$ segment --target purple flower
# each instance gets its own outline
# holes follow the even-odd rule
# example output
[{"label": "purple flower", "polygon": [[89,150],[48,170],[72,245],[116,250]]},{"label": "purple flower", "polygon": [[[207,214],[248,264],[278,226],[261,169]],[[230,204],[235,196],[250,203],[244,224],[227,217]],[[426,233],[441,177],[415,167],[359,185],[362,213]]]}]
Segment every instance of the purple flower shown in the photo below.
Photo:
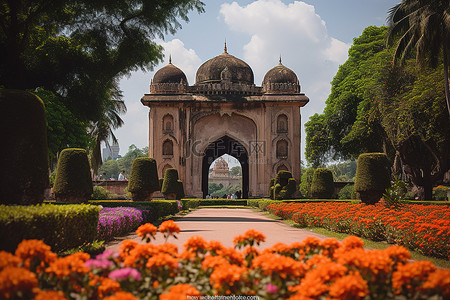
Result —
[{"label": "purple flower", "polygon": [[106,250],[101,254],[97,255],[96,258],[98,260],[107,260],[109,258],[116,258],[120,255],[118,253],[111,250]]},{"label": "purple flower", "polygon": [[129,278],[130,277],[138,281],[139,280],[141,279],[141,275],[136,269],[132,268],[121,268],[123,269],[118,269],[111,272],[110,272],[108,276],[109,278],[117,281],[118,280],[124,280]]},{"label": "purple flower", "polygon": [[113,266],[113,262],[108,260],[102,259],[91,259],[85,262],[85,264],[86,267],[93,268],[91,267],[106,269],[112,266]]},{"label": "purple flower", "polygon": [[273,294],[277,293],[278,289],[278,286],[274,285],[270,283],[266,285],[266,291],[271,294]]}]

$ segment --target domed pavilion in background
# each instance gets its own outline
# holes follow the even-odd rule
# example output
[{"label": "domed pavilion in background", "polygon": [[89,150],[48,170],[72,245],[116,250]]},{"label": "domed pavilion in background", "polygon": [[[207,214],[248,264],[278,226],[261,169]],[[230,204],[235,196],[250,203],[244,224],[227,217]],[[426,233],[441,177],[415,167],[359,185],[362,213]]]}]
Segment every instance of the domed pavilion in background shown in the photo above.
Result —
[{"label": "domed pavilion in background", "polygon": [[275,177],[278,171],[283,170],[291,171],[295,179],[300,183],[300,166],[301,120],[300,109],[310,101],[300,90],[300,85],[296,74],[281,63],[267,72],[261,86],[255,86],[253,71],[247,63],[229,54],[225,44],[224,52],[202,64],[197,71],[195,85],[189,85],[185,74],[169,60],[169,64],[156,72],[150,86],[150,94],[143,95],[141,102],[150,108],[149,117],[149,155],[157,160],[159,177],[163,177],[166,168],[176,168],[184,186],[186,197],[205,197],[208,192],[208,176],[211,163],[225,153],[234,157],[240,162],[242,169],[242,186],[243,198],[254,197],[267,197],[270,179]]}]

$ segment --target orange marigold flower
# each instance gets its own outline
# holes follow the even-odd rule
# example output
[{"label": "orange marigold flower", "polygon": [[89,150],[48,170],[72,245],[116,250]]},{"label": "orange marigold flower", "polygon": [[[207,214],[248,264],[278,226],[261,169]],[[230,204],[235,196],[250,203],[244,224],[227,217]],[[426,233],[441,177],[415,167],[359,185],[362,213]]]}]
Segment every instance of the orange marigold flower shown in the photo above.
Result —
[{"label": "orange marigold flower", "polygon": [[320,246],[321,242],[317,237],[308,237],[302,241],[303,247],[306,248],[306,252],[313,250],[311,251],[313,251],[317,249]]},{"label": "orange marigold flower", "polygon": [[105,300],[139,300],[133,294],[126,292],[117,292],[112,296],[110,296],[103,299]]},{"label": "orange marigold flower", "polygon": [[190,250],[196,252],[205,252],[208,246],[208,244],[202,237],[198,236],[191,236],[186,242],[184,245],[184,246],[186,250]]},{"label": "orange marigold flower", "polygon": [[401,293],[403,289],[413,292],[418,289],[422,282],[427,279],[428,275],[436,270],[436,267],[429,261],[413,261],[415,262],[408,263],[404,265],[398,265],[398,269],[392,275],[392,286],[396,294]]},{"label": "orange marigold flower", "polygon": [[171,270],[175,270],[178,266],[178,259],[168,254],[163,253],[159,253],[149,258],[145,266],[153,271],[157,271],[159,268],[163,268],[166,267]]},{"label": "orange marigold flower", "polygon": [[231,265],[227,264],[218,267],[214,270],[210,277],[210,282],[216,290],[221,290],[225,284],[228,286],[233,286],[237,282],[243,280],[244,275],[247,269],[235,265]]},{"label": "orange marigold flower", "polygon": [[430,296],[435,294],[450,297],[450,270],[439,269],[429,275],[426,281],[422,286],[422,290],[426,292]]},{"label": "orange marigold flower", "polygon": [[227,247],[225,247],[218,251],[217,250],[217,254],[222,256],[227,259],[230,264],[235,264],[239,266],[242,266],[244,263],[245,262],[243,254],[237,251],[233,248]]},{"label": "orange marigold flower", "polygon": [[280,242],[275,244],[270,247],[263,250],[263,254],[270,253],[274,253],[283,254],[291,251],[292,248],[289,246],[285,244]]},{"label": "orange marigold flower", "polygon": [[169,221],[165,221],[160,225],[158,230],[162,233],[170,235],[174,235],[174,233],[179,233],[180,231],[180,229],[178,225],[172,220],[167,220]]},{"label": "orange marigold flower", "polygon": [[245,242],[245,237],[242,235],[237,235],[239,236],[235,236],[233,240],[233,244],[238,245],[236,244],[243,243]]},{"label": "orange marigold flower", "polygon": [[201,295],[199,291],[194,287],[188,284],[178,284],[173,286],[169,289],[167,293],[162,294],[159,299],[162,300],[171,300],[188,299],[188,296],[199,296]]},{"label": "orange marigold flower", "polygon": [[15,295],[19,292],[24,296],[32,293],[33,289],[37,288],[38,284],[38,281],[35,274],[24,268],[12,267],[5,267],[0,273],[0,299],[6,299],[15,298]]},{"label": "orange marigold flower", "polygon": [[157,244],[156,249],[159,251],[163,253],[169,254],[175,257],[179,256],[178,255],[178,248],[176,245],[169,243],[166,243],[158,245]]},{"label": "orange marigold flower", "polygon": [[342,241],[342,246],[347,249],[363,248],[364,244],[363,240],[361,238],[354,236],[349,236]]},{"label": "orange marigold flower", "polygon": [[132,250],[138,245],[140,244],[135,241],[126,239],[128,240],[123,240],[119,248],[119,255],[123,258],[125,258],[130,252]]},{"label": "orange marigold flower", "polygon": [[183,251],[179,256],[180,259],[185,260],[193,261],[197,257],[195,253],[191,251]]},{"label": "orange marigold flower", "polygon": [[395,245],[385,249],[385,250],[391,258],[393,260],[397,262],[404,262],[408,261],[411,257],[411,255],[409,251],[404,247],[402,246]]},{"label": "orange marigold flower", "polygon": [[215,253],[220,250],[224,248],[223,244],[221,242],[217,241],[210,241],[208,245],[207,250],[209,250],[211,252]]},{"label": "orange marigold flower", "polygon": [[337,261],[341,264],[352,267],[356,267],[364,276],[366,274],[376,276],[371,280],[375,281],[378,279],[374,278],[379,274],[390,274],[393,264],[388,252],[381,250],[375,250],[371,251],[365,250],[361,248],[357,248],[346,252],[342,252],[337,258]]},{"label": "orange marigold flower", "polygon": [[264,275],[269,275],[276,274],[285,280],[288,276],[293,277],[299,277],[303,275],[306,269],[304,263],[295,260],[289,257],[284,256],[277,254],[273,254],[269,253],[267,254],[263,254],[253,259],[252,264],[252,269],[261,269]]},{"label": "orange marigold flower", "polygon": [[103,298],[109,294],[110,294],[113,292],[121,291],[120,290],[120,285],[118,282],[108,278],[101,278],[100,280],[100,284],[98,288],[98,294],[100,298]]},{"label": "orange marigold flower", "polygon": [[85,262],[90,258],[89,254],[83,253],[76,253],[65,257],[59,258],[48,266],[45,271],[50,274],[61,278],[65,276],[68,276],[75,273],[80,274],[86,274],[91,270],[85,266]]},{"label": "orange marigold flower", "polygon": [[0,271],[7,267],[18,267],[18,266],[21,261],[19,258],[12,254],[8,252],[4,251],[0,251]]},{"label": "orange marigold flower", "polygon": [[206,272],[209,268],[214,269],[219,266],[225,265],[229,265],[228,261],[223,257],[221,256],[215,256],[207,255],[202,262],[202,269]]},{"label": "orange marigold flower", "polygon": [[255,247],[249,246],[247,247],[243,250],[243,255],[247,257],[248,256],[254,257],[260,255],[260,253]]},{"label": "orange marigold flower", "polygon": [[152,224],[148,223],[145,224],[140,226],[139,226],[136,232],[140,238],[145,239],[147,238],[147,242],[149,242],[152,237],[154,240],[157,231],[157,227]]},{"label": "orange marigold flower", "polygon": [[155,245],[151,244],[137,244],[133,249],[129,251],[128,255],[125,257],[124,262],[123,262],[125,266],[132,267],[141,267],[146,263],[147,259],[159,253],[159,251]]},{"label": "orange marigold flower", "polygon": [[67,299],[62,291],[54,291],[50,290],[48,291],[44,291],[40,290],[35,296],[34,300],[49,300],[47,299],[54,300],[65,300]]},{"label": "orange marigold flower", "polygon": [[350,300],[357,299],[361,299],[368,295],[369,291],[367,283],[361,276],[358,272],[352,272],[351,274],[338,278],[330,287],[329,292],[329,296],[333,299],[346,299]]},{"label": "orange marigold flower", "polygon": [[322,255],[333,257],[334,252],[341,247],[341,245],[339,241],[337,239],[333,238],[329,238],[320,242],[320,246],[322,249]]},{"label": "orange marigold flower", "polygon": [[23,261],[25,267],[30,268],[31,265],[36,264],[42,269],[46,265],[47,265],[56,260],[57,255],[51,251],[51,247],[47,245],[41,240],[31,239],[33,240],[24,240],[18,245],[16,250],[15,255]]},{"label": "orange marigold flower", "polygon": [[307,270],[312,269],[314,269],[317,265],[325,263],[331,263],[332,261],[329,257],[322,255],[315,255],[313,256],[305,262],[305,263]]}]

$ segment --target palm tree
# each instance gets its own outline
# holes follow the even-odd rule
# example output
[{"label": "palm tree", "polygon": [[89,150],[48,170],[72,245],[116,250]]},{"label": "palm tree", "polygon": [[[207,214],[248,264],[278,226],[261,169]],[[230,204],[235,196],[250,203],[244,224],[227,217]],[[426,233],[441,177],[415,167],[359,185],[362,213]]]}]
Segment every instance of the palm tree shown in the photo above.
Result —
[{"label": "palm tree", "polygon": [[416,59],[419,65],[429,65],[433,67],[437,66],[441,52],[442,51],[443,56],[445,91],[446,99],[448,110],[450,115],[449,79],[448,74],[450,51],[450,0],[403,0],[401,3],[391,8],[387,17],[389,28],[387,40],[387,44],[390,45],[397,41],[395,48],[394,59],[394,63],[399,57],[402,64],[410,52],[415,50],[416,54]]},{"label": "palm tree", "polygon": [[98,121],[91,123],[88,129],[90,135],[94,142],[94,144],[90,152],[91,165],[94,170],[94,174],[97,174],[98,169],[102,163],[101,150],[101,143],[104,142],[108,148],[110,145],[110,140],[112,140],[113,144],[118,142],[113,131],[123,125],[124,123],[120,116],[122,114],[126,112],[126,106],[122,98],[122,93],[118,87],[117,82],[114,82],[110,90],[108,99],[107,97],[102,106],[103,111],[102,116]]}]

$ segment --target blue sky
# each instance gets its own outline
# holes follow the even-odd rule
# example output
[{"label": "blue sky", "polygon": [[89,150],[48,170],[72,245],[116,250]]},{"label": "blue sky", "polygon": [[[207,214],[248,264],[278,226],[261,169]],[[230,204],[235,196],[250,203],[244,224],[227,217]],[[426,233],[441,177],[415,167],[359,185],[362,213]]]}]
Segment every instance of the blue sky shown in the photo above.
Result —
[{"label": "blue sky", "polygon": [[266,72],[278,63],[278,56],[282,56],[283,64],[293,70],[298,76],[302,91],[310,98],[310,102],[302,110],[302,159],[304,159],[304,133],[303,126],[313,114],[322,112],[331,87],[330,83],[339,68],[347,59],[347,52],[354,38],[359,36],[366,27],[372,25],[380,26],[385,24],[388,10],[401,0],[313,0],[295,1],[268,0],[248,1],[206,1],[205,11],[202,15],[195,12],[190,13],[190,23],[182,22],[182,28],[175,34],[157,40],[164,48],[166,59],[151,72],[135,72],[120,81],[128,111],[123,117],[125,125],[115,131],[120,147],[120,154],[124,155],[131,143],[140,148],[148,146],[148,108],[140,103],[141,96],[149,92],[149,85],[155,71],[167,64],[170,53],[172,62],[186,73],[190,85],[194,84],[196,70],[205,61],[222,53],[224,41],[226,38],[229,53],[247,62],[253,70],[255,77],[255,84],[260,85]]}]

